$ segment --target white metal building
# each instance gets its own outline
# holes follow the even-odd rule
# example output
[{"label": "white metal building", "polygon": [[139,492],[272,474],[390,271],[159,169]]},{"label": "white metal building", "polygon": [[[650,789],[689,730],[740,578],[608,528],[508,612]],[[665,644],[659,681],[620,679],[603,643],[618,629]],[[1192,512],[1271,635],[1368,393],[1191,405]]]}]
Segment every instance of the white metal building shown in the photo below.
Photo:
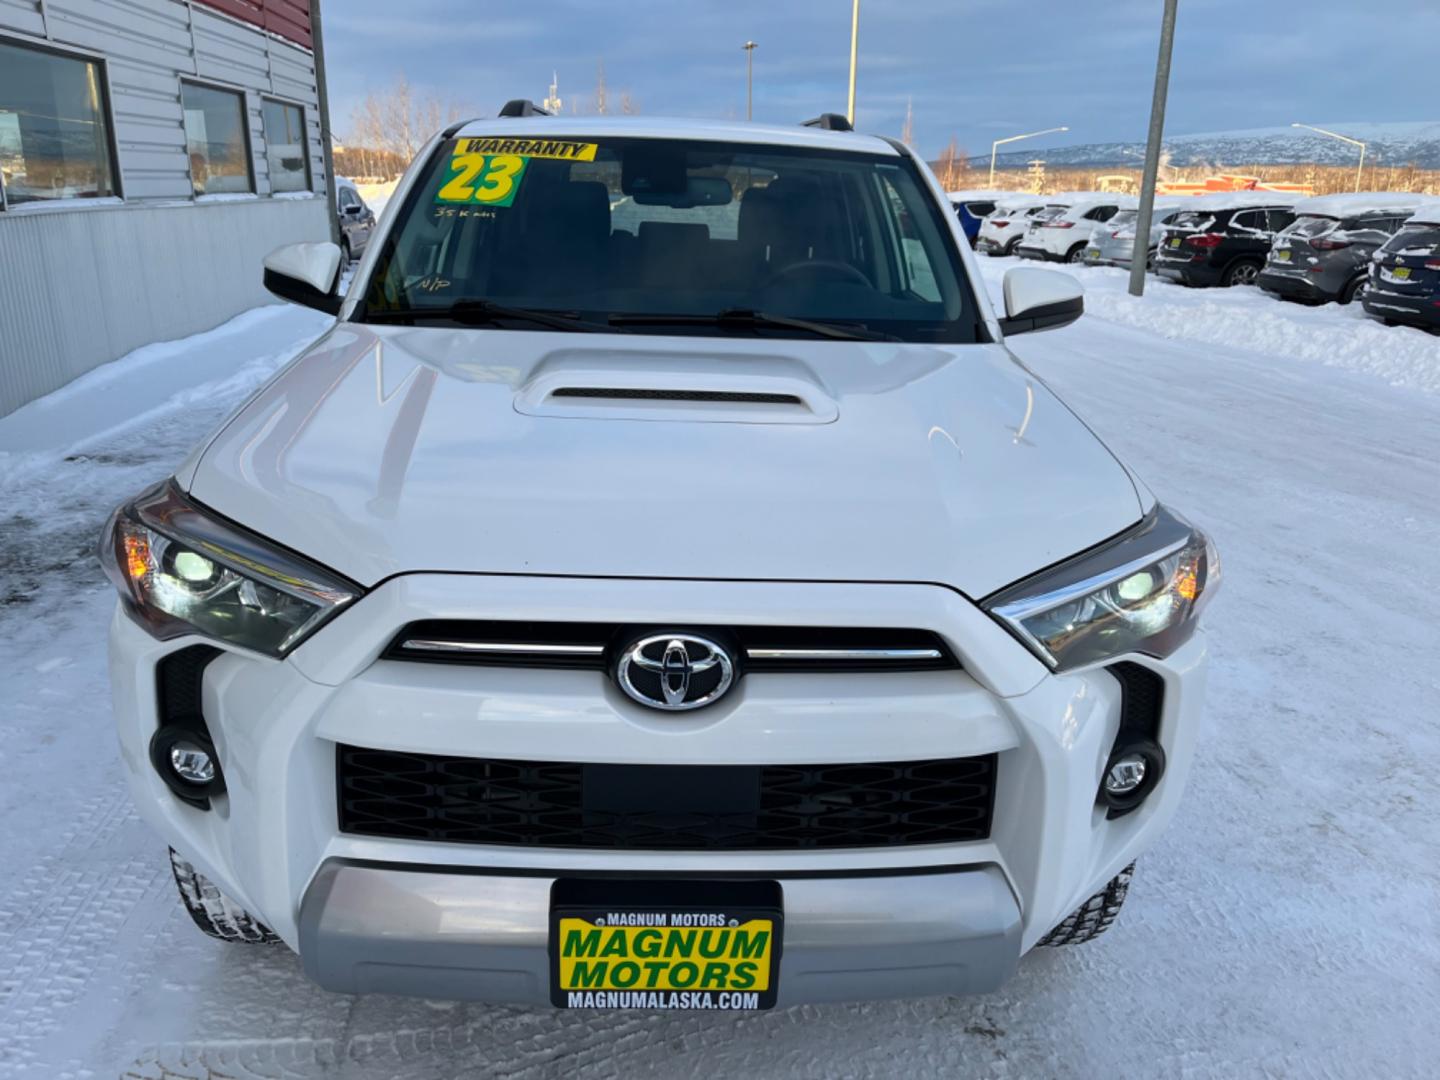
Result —
[{"label": "white metal building", "polygon": [[270,299],[261,286],[261,258],[283,242],[327,239],[330,230],[316,69],[307,0],[0,0],[0,416],[141,345],[196,333]]}]

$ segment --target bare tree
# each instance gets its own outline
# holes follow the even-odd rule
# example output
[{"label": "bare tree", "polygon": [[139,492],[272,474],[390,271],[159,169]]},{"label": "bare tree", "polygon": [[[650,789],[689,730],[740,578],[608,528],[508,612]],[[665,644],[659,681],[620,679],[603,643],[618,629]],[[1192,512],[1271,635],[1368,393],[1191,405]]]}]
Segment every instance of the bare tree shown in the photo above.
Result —
[{"label": "bare tree", "polygon": [[968,170],[968,157],[959,147],[956,139],[953,135],[939,159],[938,164],[943,183],[947,190],[954,190],[958,185],[959,178]]},{"label": "bare tree", "polygon": [[908,146],[913,146],[914,142],[914,128],[913,99],[907,99],[907,107],[905,119],[901,134],[901,141]]},{"label": "bare tree", "polygon": [[[400,170],[410,162],[421,147],[437,131],[475,111],[452,99],[443,99],[434,91],[418,96],[404,75],[400,73],[386,89],[369,92],[352,113],[349,141],[356,149],[371,152],[374,162],[367,161],[367,175],[380,175],[393,169],[398,160]],[[368,166],[371,162],[378,168],[370,173]]]},{"label": "bare tree", "polygon": [[603,57],[598,63],[597,80],[595,95],[596,112],[600,115],[605,115],[608,110],[608,98]]},{"label": "bare tree", "polygon": [[638,115],[640,111],[639,104],[627,89],[620,94],[620,106],[622,114],[629,115]]}]

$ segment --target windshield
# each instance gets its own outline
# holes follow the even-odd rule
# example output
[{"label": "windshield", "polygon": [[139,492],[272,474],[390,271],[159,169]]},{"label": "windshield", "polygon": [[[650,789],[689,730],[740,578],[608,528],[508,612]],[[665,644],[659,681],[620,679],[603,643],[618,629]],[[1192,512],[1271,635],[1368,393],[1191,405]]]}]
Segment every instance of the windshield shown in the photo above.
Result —
[{"label": "windshield", "polygon": [[[632,138],[564,139],[459,138],[443,143],[408,198],[369,281],[359,319],[416,320],[479,301],[576,317],[585,324],[622,325],[627,332],[785,337],[815,335],[771,322],[770,316],[841,325],[862,332],[909,341],[979,341],[979,322],[950,231],[912,162],[902,157],[729,143]],[[496,318],[485,325],[532,330],[535,324]],[[765,314],[765,319],[707,318],[739,311]]]}]

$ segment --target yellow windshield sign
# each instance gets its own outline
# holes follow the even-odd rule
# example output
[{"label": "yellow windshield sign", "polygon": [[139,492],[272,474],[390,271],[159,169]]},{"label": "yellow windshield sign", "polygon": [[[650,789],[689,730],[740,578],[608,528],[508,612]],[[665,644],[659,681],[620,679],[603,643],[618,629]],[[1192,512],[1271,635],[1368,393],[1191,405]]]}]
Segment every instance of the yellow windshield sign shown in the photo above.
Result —
[{"label": "yellow windshield sign", "polygon": [[752,919],[734,926],[703,927],[599,925],[583,918],[563,917],[559,919],[559,986],[562,991],[603,990],[768,991],[775,932],[772,919]]},{"label": "yellow windshield sign", "polygon": [[509,155],[530,158],[538,158],[588,162],[595,160],[598,144],[549,139],[535,139],[504,137],[478,137],[459,139],[454,154]]}]

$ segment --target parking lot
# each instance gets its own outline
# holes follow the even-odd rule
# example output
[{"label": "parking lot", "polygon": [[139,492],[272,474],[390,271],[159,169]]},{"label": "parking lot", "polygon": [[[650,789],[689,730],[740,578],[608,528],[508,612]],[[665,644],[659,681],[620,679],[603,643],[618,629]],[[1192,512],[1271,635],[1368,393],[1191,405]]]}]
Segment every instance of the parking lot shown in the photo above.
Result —
[{"label": "parking lot", "polygon": [[[819,1007],[752,1015],[588,1015],[325,993],[308,983],[288,949],[224,947],[199,935],[175,901],[163,848],[135,816],[120,780],[106,682],[102,628],[114,599],[93,558],[93,539],[118,495],[167,475],[199,436],[325,323],[315,314],[279,307],[76,383],[57,399],[46,424],[1,426],[7,560],[0,581],[0,674],[12,720],[0,759],[0,952],[8,958],[0,1006],[0,1076],[115,1075],[151,1077],[667,1075],[824,1077],[874,1075],[1333,1077],[1430,1074],[1440,1046],[1440,934],[1436,919],[1440,740],[1429,720],[1440,694],[1428,598],[1440,590],[1434,497],[1440,486],[1440,345],[1419,331],[1381,326],[1349,308],[1282,305],[1249,289],[1191,291],[1156,282],[1136,301],[1119,270],[1081,269],[1089,314],[1072,328],[1017,340],[1013,349],[1158,490],[1212,530],[1224,558],[1225,588],[1208,616],[1213,662],[1201,748],[1179,818],[1138,867],[1131,901],[1113,932],[1082,948],[1031,953],[1005,991],[987,997]],[[205,374],[247,342],[266,358],[237,372]],[[164,388],[132,419],[120,415],[136,382]],[[1011,260],[981,260],[993,292]]]}]

